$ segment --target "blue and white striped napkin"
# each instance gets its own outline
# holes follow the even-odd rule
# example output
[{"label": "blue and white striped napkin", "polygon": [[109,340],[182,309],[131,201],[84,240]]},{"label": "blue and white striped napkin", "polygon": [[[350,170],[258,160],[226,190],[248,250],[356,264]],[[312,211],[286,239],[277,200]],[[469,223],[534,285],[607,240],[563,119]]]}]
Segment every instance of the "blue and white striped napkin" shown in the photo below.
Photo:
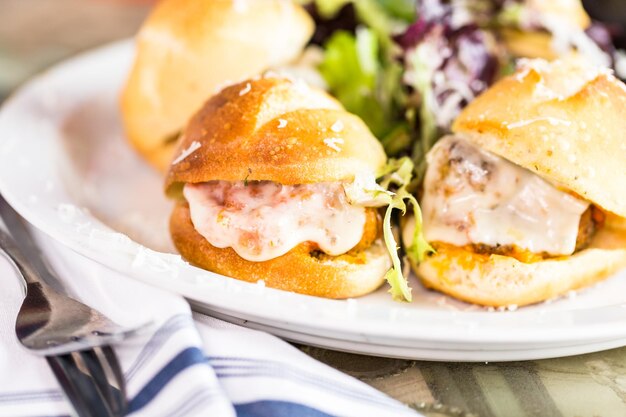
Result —
[{"label": "blue and white striped napkin", "polygon": [[[61,276],[72,277],[63,282],[69,292],[123,324],[139,323],[151,317],[158,324],[149,333],[127,341],[115,348],[126,377],[131,416],[165,416],[169,417],[206,416],[242,417],[417,416],[412,410],[363,383],[314,360],[290,345],[271,335],[224,322],[210,317],[192,313],[186,301],[181,297],[128,278],[82,257],[42,237],[44,249]],[[14,321],[23,297],[22,287],[10,263],[0,256],[0,416],[68,416],[72,413],[44,359],[32,355],[19,346],[14,334]]]}]

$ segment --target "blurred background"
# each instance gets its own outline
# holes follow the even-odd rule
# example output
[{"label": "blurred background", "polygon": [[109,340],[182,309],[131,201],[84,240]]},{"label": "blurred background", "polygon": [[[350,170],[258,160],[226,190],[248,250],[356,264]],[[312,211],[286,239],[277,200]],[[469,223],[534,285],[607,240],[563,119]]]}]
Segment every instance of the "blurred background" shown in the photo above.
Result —
[{"label": "blurred background", "polygon": [[[129,37],[134,34],[147,14],[154,0],[0,0],[0,102],[17,86],[33,75],[54,63],[79,52],[109,42]],[[626,0],[585,0],[583,2],[588,12],[595,18],[611,25],[620,26],[626,15]],[[623,38],[615,40],[622,48],[626,43]]]},{"label": "blurred background", "polygon": [[53,63],[92,47],[133,35],[149,11],[151,1],[80,0],[0,0],[0,101],[4,98],[18,85],[36,73],[41,71]]}]

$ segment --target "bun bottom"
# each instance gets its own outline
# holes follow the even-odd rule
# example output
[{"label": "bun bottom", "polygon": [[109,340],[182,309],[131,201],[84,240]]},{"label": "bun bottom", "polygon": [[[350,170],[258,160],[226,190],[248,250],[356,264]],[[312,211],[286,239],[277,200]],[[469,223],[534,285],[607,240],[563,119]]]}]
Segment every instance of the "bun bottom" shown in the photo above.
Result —
[{"label": "bun bottom", "polygon": [[467,302],[493,307],[514,305],[521,306],[541,302],[600,281],[626,265],[626,232],[605,227],[595,235],[589,247],[568,257],[553,258],[531,263],[523,263],[509,256],[479,254],[451,245],[439,243],[436,248],[437,252],[418,265],[413,265],[415,271],[425,286],[442,292]]},{"label": "bun bottom", "polygon": [[243,259],[231,248],[220,249],[213,246],[201,235],[196,230],[191,221],[189,208],[186,203],[177,203],[170,218],[170,231],[174,244],[184,259],[201,268],[241,280],[251,282],[262,280],[269,287],[315,296],[338,299],[362,296],[375,290],[383,283],[385,273],[391,266],[391,260],[380,238],[366,250],[334,257],[325,255],[319,257],[313,256],[306,245],[300,245],[283,256],[264,262],[253,262]]}]

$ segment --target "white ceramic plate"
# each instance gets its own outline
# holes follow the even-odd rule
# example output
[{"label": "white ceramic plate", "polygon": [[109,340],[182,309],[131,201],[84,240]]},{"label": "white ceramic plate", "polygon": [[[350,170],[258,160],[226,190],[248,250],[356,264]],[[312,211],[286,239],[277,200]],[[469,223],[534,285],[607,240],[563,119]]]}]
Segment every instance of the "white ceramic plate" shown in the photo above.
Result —
[{"label": "white ceramic plate", "polygon": [[6,103],[0,115],[0,192],[29,221],[56,240],[101,263],[143,281],[183,294],[197,309],[231,321],[266,330],[291,340],[342,350],[387,356],[432,360],[487,361],[533,359],[582,353],[626,345],[626,273],[616,276],[592,288],[552,302],[510,311],[494,311],[461,303],[422,288],[413,278],[414,302],[409,304],[392,302],[385,288],[357,300],[335,301],[289,293],[231,279],[190,266],[175,255],[167,234],[167,222],[171,205],[162,195],[161,178],[136,156],[123,139],[117,107],[118,94],[132,59],[133,47],[129,41],[103,48],[69,61],[34,79]]}]

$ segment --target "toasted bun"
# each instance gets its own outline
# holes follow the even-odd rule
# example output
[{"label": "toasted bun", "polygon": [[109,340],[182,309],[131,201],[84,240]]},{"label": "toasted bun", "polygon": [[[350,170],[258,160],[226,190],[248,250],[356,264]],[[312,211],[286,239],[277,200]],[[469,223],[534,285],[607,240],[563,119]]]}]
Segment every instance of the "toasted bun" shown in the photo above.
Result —
[{"label": "toasted bun", "polygon": [[[526,0],[524,9],[531,19],[541,21],[543,19],[553,26],[559,26],[561,31],[567,31],[584,30],[590,25],[591,21],[580,0]],[[528,58],[540,58],[552,60],[563,54],[563,51],[557,51],[554,46],[554,40],[551,34],[544,30],[530,30],[505,27],[500,29],[499,33],[505,44],[508,51],[514,56]]]},{"label": "toasted bun", "polygon": [[314,25],[308,14],[294,2],[287,0],[162,0],[156,6],[138,34],[136,58],[121,99],[122,115],[127,136],[136,148],[148,161],[161,170],[165,170],[170,161],[176,137],[193,113],[199,109],[203,102],[225,83],[236,82],[255,75],[270,67],[287,63],[298,56],[312,34]]},{"label": "toasted bun", "polygon": [[383,283],[385,272],[391,267],[391,260],[380,238],[365,250],[334,257],[318,258],[312,255],[305,245],[300,245],[283,256],[264,262],[251,262],[240,257],[230,248],[220,249],[213,246],[196,231],[191,221],[189,209],[187,203],[179,202],[175,207],[170,220],[170,229],[173,241],[180,254],[191,263],[202,268],[231,277],[250,282],[264,281],[266,286],[309,295],[331,298],[341,298],[356,297],[374,291]]},{"label": "toasted bun", "polygon": [[615,229],[624,231],[625,234],[626,232],[626,218],[621,217],[608,213],[605,220],[605,224],[610,227]]},{"label": "toasted bun", "polygon": [[623,189],[626,182],[626,140],[626,86],[608,71],[587,67],[574,60],[550,63],[540,60],[528,61],[516,74],[501,80],[466,107],[456,120],[452,129],[477,145],[532,171],[563,188],[570,190],[604,209],[626,218],[626,194]]},{"label": "toasted bun", "polygon": [[413,265],[415,271],[426,287],[432,288],[467,302],[489,306],[521,306],[544,301],[597,282],[626,266],[626,232],[606,228],[597,233],[590,247],[571,256],[526,263],[507,256],[479,254],[447,244],[435,243],[436,253],[418,265]]},{"label": "toasted bun", "polygon": [[[375,172],[385,165],[386,157],[382,146],[359,118],[345,111],[339,103],[324,92],[307,86],[302,83],[279,78],[260,78],[227,87],[209,100],[192,119],[182,135],[175,159],[166,177],[166,189],[171,196],[176,196],[183,183],[195,183],[216,180],[234,181],[253,180],[266,180],[284,184],[297,184],[351,180],[360,172]],[[196,149],[185,158],[181,159],[190,149]]]},{"label": "toasted bun", "polygon": [[[587,248],[570,256],[557,257],[531,262],[523,262],[512,257],[494,254],[481,254],[449,244],[440,242],[431,242],[436,251],[418,265],[412,263],[413,269],[425,286],[442,292],[464,301],[477,304],[496,307],[513,305],[520,306],[541,302],[600,281],[620,269],[626,267],[626,230],[611,227],[607,225],[596,234]],[[415,220],[411,218],[403,224],[403,241],[407,245],[411,238]]]},{"label": "toasted bun", "polygon": [[540,58],[550,60],[558,59],[559,54],[552,48],[552,37],[549,33],[536,31],[526,31],[510,28],[502,28],[499,32],[508,52],[515,57],[532,58]]}]

